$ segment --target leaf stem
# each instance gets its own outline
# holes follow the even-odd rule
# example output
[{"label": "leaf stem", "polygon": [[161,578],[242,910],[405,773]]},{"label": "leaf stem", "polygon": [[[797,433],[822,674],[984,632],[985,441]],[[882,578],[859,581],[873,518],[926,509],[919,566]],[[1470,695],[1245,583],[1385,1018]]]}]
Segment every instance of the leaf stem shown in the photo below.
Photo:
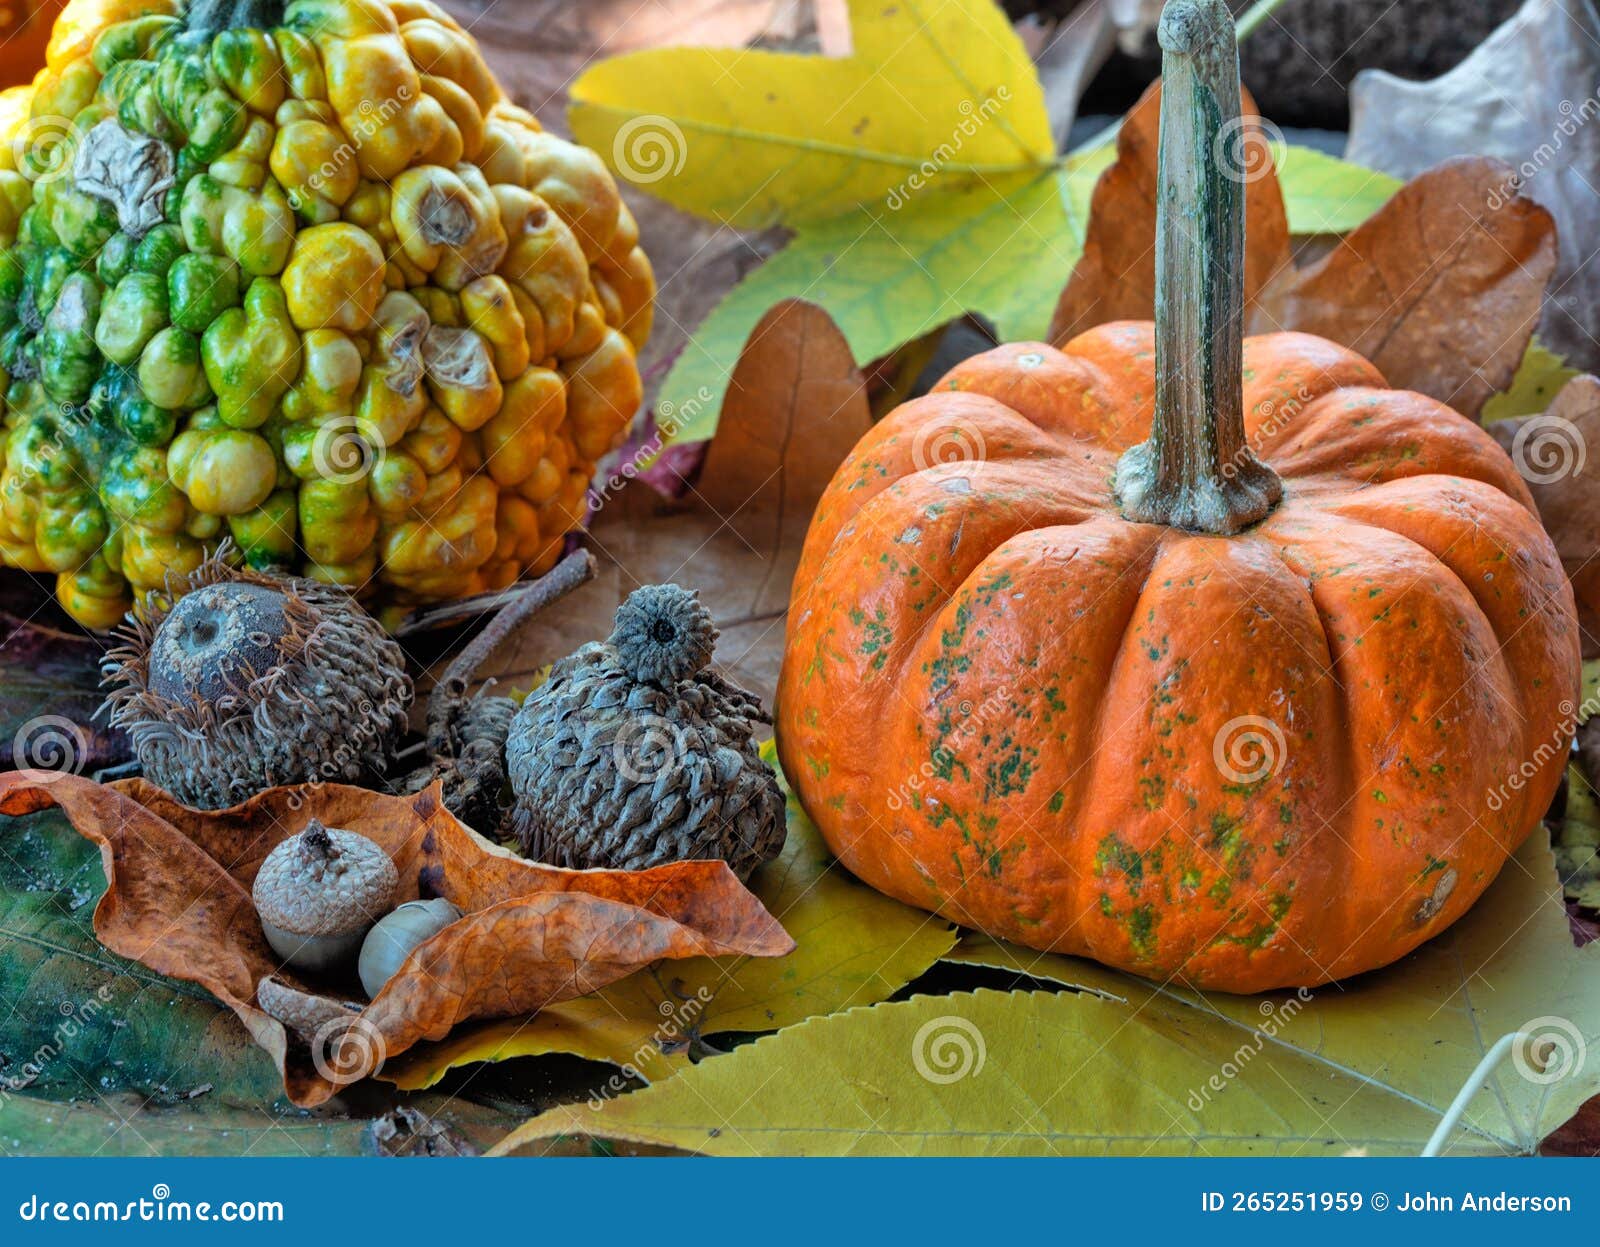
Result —
[{"label": "leaf stem", "polygon": [[1501,1062],[1519,1043],[1531,1045],[1534,1041],[1532,1036],[1520,1031],[1505,1035],[1493,1045],[1470,1074],[1449,1106],[1421,1152],[1421,1157],[1437,1157],[1455,1130],[1469,1105]]},{"label": "leaf stem", "polygon": [[1236,38],[1241,43],[1251,34],[1269,17],[1288,0],[1256,0],[1255,4],[1236,20]]}]

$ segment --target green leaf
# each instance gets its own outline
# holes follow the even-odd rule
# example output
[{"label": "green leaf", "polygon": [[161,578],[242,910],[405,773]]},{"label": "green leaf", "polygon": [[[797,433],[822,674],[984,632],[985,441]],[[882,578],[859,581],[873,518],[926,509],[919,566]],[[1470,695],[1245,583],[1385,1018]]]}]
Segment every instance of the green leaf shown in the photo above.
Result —
[{"label": "green leaf", "polygon": [[[1044,336],[1055,301],[1082,248],[1082,227],[1069,216],[1074,177],[1070,170],[1038,176],[997,178],[989,183],[924,194],[895,212],[883,206],[865,207],[808,228],[735,287],[694,333],[663,384],[662,399],[697,415],[677,428],[674,439],[689,441],[711,437],[734,364],[754,327],[769,308],[793,296],[822,304],[843,332],[857,360],[871,360],[969,311],[988,316],[1004,339],[1027,340]],[[711,399],[689,404],[682,396],[708,394]]]},{"label": "green leaf", "polygon": [[144,1108],[136,1097],[112,1097],[99,1101],[56,1102],[19,1095],[0,1101],[0,1156],[96,1156],[100,1157],[155,1156],[352,1156],[364,1154],[367,1122],[345,1118],[302,1117],[279,1120],[258,1110],[210,1104],[203,1098],[182,1106]]},{"label": "green leaf", "polygon": [[[0,1099],[0,1156],[289,1156],[355,1156],[379,1154],[372,1135],[373,1122],[325,1110],[274,1117],[257,1107],[227,1106],[205,1094],[176,1105],[153,1105],[134,1095],[110,1095],[97,1100],[54,1102],[20,1094]],[[408,1097],[405,1105],[421,1120],[448,1131],[450,1141],[480,1150],[504,1134],[509,1123],[504,1113],[454,1097],[431,1095]]]},{"label": "green leaf", "polygon": [[[892,900],[856,881],[836,863],[786,784],[788,836],[782,856],[753,875],[749,886],[797,942],[796,951],[780,959],[694,959],[655,966],[591,995],[548,1008],[532,1019],[515,1019],[463,1030],[442,1043],[419,1047],[385,1068],[382,1076],[409,1090],[432,1085],[451,1068],[472,1062],[565,1052],[631,1069],[647,1080],[658,1080],[688,1067],[692,1043],[717,1033],[770,1031],[813,1016],[883,1000],[920,975],[955,945],[956,933],[946,922]],[[777,766],[770,742],[763,755]]]},{"label": "green leaf", "polygon": [[1486,402],[1479,417],[1483,424],[1518,416],[1543,414],[1566,383],[1580,374],[1580,370],[1568,366],[1564,357],[1550,350],[1535,336],[1530,343],[1509,387]]},{"label": "green leaf", "polygon": [[1077,992],[983,991],[880,1005],[808,1021],[597,1108],[567,1105],[534,1117],[495,1150],[511,1151],[574,1132],[716,1154],[1271,1154],[1418,1153],[1481,1057],[1502,1035],[1522,1029],[1558,1040],[1552,1081],[1508,1060],[1471,1103],[1447,1151],[1453,1154],[1527,1153],[1600,1089],[1600,952],[1573,947],[1545,839],[1537,834],[1457,926],[1390,969],[1310,992],[1251,997],[1209,995],[1148,983],[1087,962],[971,939],[954,957],[1078,987]]},{"label": "green leaf", "polygon": [[1356,228],[1382,207],[1403,184],[1398,178],[1341,160],[1306,146],[1275,143],[1272,149],[1292,235],[1341,234]]},{"label": "green leaf", "polygon": [[132,1092],[160,1101],[177,1101],[199,1086],[210,1086],[210,1097],[235,1105],[263,1106],[281,1100],[282,1088],[272,1063],[234,1017],[201,988],[162,976],[105,951],[94,938],[91,915],[106,885],[97,851],[54,809],[26,817],[0,819],[0,996],[0,1089],[61,1098]]}]

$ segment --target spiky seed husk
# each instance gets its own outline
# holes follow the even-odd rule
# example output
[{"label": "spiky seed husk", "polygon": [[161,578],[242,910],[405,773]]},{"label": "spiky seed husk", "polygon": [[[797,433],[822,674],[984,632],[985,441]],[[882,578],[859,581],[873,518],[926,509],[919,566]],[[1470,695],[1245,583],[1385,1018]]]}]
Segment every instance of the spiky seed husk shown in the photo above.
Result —
[{"label": "spiky seed husk", "polygon": [[226,548],[172,588],[142,615],[130,615],[104,665],[104,681],[111,689],[102,708],[113,725],[126,730],[146,776],[188,805],[208,809],[229,807],[273,786],[301,782],[355,782],[383,773],[404,726],[413,691],[400,648],[345,590],[313,581],[231,567]]},{"label": "spiky seed husk", "polygon": [[[723,859],[742,880],[780,851],[785,838],[784,801],[773,770],[760,758],[753,735],[757,724],[771,723],[756,698],[705,669],[717,633],[703,607],[686,591],[671,585],[639,589],[618,612],[616,628],[608,642],[589,644],[555,665],[547,682],[528,697],[512,724],[506,755],[514,799],[510,827],[525,856],[570,868],[641,869],[673,861]],[[663,619],[672,623],[673,638],[664,637]]]}]

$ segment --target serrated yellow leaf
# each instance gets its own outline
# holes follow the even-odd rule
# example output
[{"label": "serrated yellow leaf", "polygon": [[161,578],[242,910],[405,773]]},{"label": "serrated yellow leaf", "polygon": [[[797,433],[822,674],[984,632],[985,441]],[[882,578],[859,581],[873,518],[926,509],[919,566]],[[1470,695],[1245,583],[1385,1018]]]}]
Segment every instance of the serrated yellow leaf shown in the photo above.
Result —
[{"label": "serrated yellow leaf", "polygon": [[954,957],[1088,990],[981,992],[928,996],[812,1019],[597,1108],[565,1105],[530,1120],[494,1150],[537,1151],[553,1136],[577,1134],[645,1142],[712,1154],[994,1155],[1161,1154],[1417,1154],[1478,1062],[1502,1035],[1523,1030],[1555,1044],[1543,1072],[1509,1059],[1471,1102],[1446,1154],[1504,1154],[1530,1151],[1600,1089],[1600,950],[1573,947],[1547,842],[1537,832],[1472,911],[1449,931],[1390,968],[1311,992],[1252,997],[1205,995],[1149,983],[1082,961],[973,939]]}]

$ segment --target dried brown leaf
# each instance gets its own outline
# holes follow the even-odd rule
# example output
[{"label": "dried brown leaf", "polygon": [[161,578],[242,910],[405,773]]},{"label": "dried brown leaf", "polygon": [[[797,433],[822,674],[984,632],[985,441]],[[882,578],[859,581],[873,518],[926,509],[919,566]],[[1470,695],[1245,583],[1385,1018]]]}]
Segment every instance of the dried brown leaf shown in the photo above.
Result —
[{"label": "dried brown leaf", "polygon": [[1442,58],[1454,67],[1430,81],[1414,81],[1380,69],[1363,69],[1350,85],[1350,136],[1344,159],[1407,178],[1446,158],[1463,155],[1496,156],[1517,165],[1523,191],[1550,210],[1558,225],[1559,258],[1554,285],[1545,303],[1539,333],[1544,343],[1584,370],[1600,369],[1600,344],[1594,332],[1594,308],[1600,301],[1600,268],[1593,241],[1600,224],[1600,198],[1593,189],[1600,174],[1600,129],[1591,125],[1595,84],[1600,78],[1600,16],[1591,0],[1529,0],[1514,12],[1474,13],[1471,23],[1449,21],[1458,37],[1486,19],[1508,18],[1480,43],[1482,27],[1469,36],[1477,45],[1465,59]]},{"label": "dried brown leaf", "polygon": [[[1251,165],[1255,178],[1246,185],[1248,332],[1296,330],[1317,334],[1358,351],[1374,362],[1393,387],[1425,392],[1474,418],[1490,395],[1508,386],[1532,334],[1556,259],[1554,224],[1546,210],[1513,191],[1510,167],[1485,157],[1448,161],[1417,177],[1317,264],[1297,269],[1291,261],[1281,190],[1271,167]],[[1119,137],[1118,158],[1096,187],[1085,250],[1058,306],[1049,338],[1057,343],[1108,319],[1152,319],[1154,307],[1154,195],[1160,93],[1153,87],[1127,117]]]},{"label": "dried brown leaf", "polygon": [[1600,487],[1600,460],[1590,464],[1590,448],[1600,452],[1600,378],[1585,373],[1568,381],[1543,414],[1497,421],[1485,426],[1512,458],[1527,483],[1543,523],[1555,545],[1575,591],[1585,658],[1600,656]]},{"label": "dried brown leaf", "polygon": [[[312,1108],[422,1040],[438,1040],[465,1019],[524,1015],[595,990],[658,959],[708,955],[782,956],[794,946],[781,927],[722,862],[685,862],[639,872],[563,870],[522,860],[483,841],[441,807],[437,786],[413,797],[394,798],[339,784],[275,788],[227,811],[194,812],[142,779],[104,786],[76,776],[23,773],[0,777],[0,814],[23,815],[58,804],[81,835],[100,845],[108,886],[95,911],[95,935],[105,947],[162,974],[200,984],[231,1009],[278,1066],[291,1101]],[[284,968],[265,942],[249,891],[265,855],[312,818],[368,836],[391,854],[402,878],[395,902],[443,895],[464,912],[464,918],[418,947],[370,1005],[352,1016],[338,1002],[356,993],[353,983],[313,983]],[[299,1016],[327,1020],[317,1037],[293,1036],[260,1006],[257,990],[269,980],[282,999],[297,1001]]]},{"label": "dried brown leaf", "polygon": [[1509,191],[1510,168],[1497,160],[1473,157],[1446,161],[1406,184],[1380,211],[1315,266],[1282,271],[1257,298],[1248,327],[1252,333],[1288,328],[1316,334],[1350,347],[1373,362],[1393,386],[1427,393],[1474,419],[1490,396],[1509,386],[1537,324],[1545,291],[1556,262],[1554,221],[1543,207]]}]

